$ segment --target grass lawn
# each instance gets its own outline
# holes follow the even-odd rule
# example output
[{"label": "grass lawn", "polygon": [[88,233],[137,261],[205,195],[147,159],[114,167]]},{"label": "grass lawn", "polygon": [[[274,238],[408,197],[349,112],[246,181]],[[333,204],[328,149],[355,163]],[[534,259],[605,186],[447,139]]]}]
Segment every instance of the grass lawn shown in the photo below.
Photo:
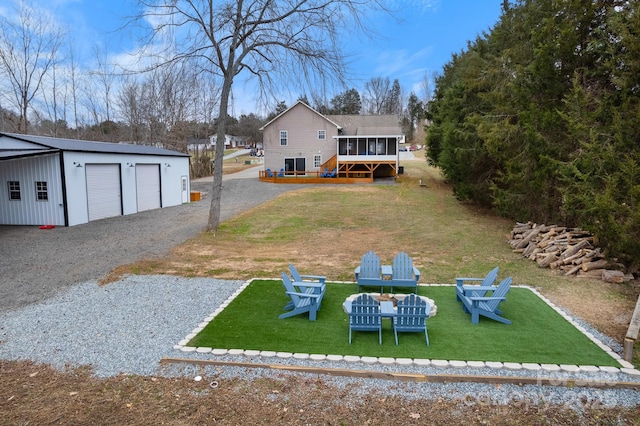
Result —
[{"label": "grass lawn", "polygon": [[307,313],[285,319],[278,318],[288,300],[280,280],[254,280],[238,297],[189,342],[188,346],[234,349],[247,349],[302,353],[455,360],[612,366],[620,367],[618,363],[530,290],[525,288],[512,288],[500,307],[513,324],[507,325],[481,317],[479,325],[471,324],[470,315],[464,313],[460,302],[456,301],[455,288],[451,286],[419,287],[419,293],[435,300],[439,313],[427,321],[430,346],[426,346],[423,333],[401,333],[396,347],[390,320],[383,320],[383,344],[379,346],[377,333],[365,332],[353,332],[352,345],[348,344],[348,319],[341,306],[345,298],[356,291],[355,284],[329,283],[316,321],[309,321]]}]

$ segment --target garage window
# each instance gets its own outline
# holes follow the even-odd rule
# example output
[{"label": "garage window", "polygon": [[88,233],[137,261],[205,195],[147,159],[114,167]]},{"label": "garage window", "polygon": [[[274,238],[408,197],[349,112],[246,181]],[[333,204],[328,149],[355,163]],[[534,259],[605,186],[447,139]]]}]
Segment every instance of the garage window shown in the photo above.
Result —
[{"label": "garage window", "polygon": [[21,200],[20,183],[19,181],[8,181],[9,200]]},{"label": "garage window", "polygon": [[35,182],[36,186],[36,200],[39,201],[48,201],[48,197],[47,182],[41,181],[37,181]]}]

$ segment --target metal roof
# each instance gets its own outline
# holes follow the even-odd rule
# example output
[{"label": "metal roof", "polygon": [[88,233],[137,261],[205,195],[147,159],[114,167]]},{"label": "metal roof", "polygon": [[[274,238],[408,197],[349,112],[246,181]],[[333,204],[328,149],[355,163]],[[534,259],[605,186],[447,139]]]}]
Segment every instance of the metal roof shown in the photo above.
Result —
[{"label": "metal roof", "polygon": [[[184,153],[151,146],[120,143],[99,142],[70,139],[55,138],[42,136],[8,133],[0,133],[0,136],[4,136],[37,144],[50,149],[43,149],[40,153],[53,152],[52,150],[87,152],[109,153],[136,154],[164,156],[180,156],[187,157],[190,155]],[[22,150],[22,155],[26,154],[35,155],[37,150]]]},{"label": "metal roof", "polygon": [[58,150],[46,149],[32,149],[28,150],[5,150],[7,151],[0,150],[0,159],[7,159],[24,157],[31,156],[41,155],[49,153],[53,153],[58,152]]}]

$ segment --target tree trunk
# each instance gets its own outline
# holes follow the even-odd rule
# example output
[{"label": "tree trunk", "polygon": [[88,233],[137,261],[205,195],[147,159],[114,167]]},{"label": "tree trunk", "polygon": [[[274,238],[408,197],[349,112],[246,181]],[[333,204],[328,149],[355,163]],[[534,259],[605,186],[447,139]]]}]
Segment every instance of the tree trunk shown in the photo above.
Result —
[{"label": "tree trunk", "polygon": [[566,250],[562,255],[563,258],[568,258],[572,256],[582,249],[589,245],[589,242],[586,240],[582,240],[576,244],[575,245],[568,248]]},{"label": "tree trunk", "polygon": [[601,259],[603,260],[597,260],[595,261],[582,263],[581,267],[583,271],[587,271],[599,269],[606,268],[608,264],[607,260]]},{"label": "tree trunk", "polygon": [[551,263],[559,259],[557,253],[553,252],[546,255],[539,261],[538,262],[539,266],[542,268],[548,267]]},{"label": "tree trunk", "polygon": [[625,276],[625,275],[622,271],[614,270],[605,270],[602,277],[603,281],[613,283],[620,283],[624,282]]},{"label": "tree trunk", "polygon": [[213,177],[213,182],[210,211],[206,231],[213,232],[217,231],[220,221],[221,199],[223,167],[223,161],[225,146],[226,123],[228,115],[228,105],[233,79],[233,71],[229,69],[225,75],[221,95],[217,127],[217,137],[215,151]]}]

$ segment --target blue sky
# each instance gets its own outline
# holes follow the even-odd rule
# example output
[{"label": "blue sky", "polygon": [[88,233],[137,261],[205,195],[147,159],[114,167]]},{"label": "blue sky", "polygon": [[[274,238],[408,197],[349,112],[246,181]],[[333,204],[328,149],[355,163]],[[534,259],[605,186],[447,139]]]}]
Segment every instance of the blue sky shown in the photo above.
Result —
[{"label": "blue sky", "polygon": [[[365,82],[374,77],[388,77],[392,81],[397,78],[406,94],[413,91],[420,96],[425,75],[431,76],[441,70],[443,65],[450,60],[452,54],[465,48],[468,40],[472,40],[479,34],[489,29],[497,22],[500,15],[502,0],[384,0],[389,7],[397,11],[395,15],[399,22],[381,13],[373,17],[379,37],[373,40],[348,40],[347,49],[352,56],[350,70],[354,78],[352,86],[362,92]],[[136,0],[51,0],[38,6],[50,11],[57,21],[69,29],[79,63],[88,67],[95,61],[95,45],[119,60],[124,60],[124,54],[135,47],[135,38],[127,31],[118,30],[125,22],[125,17],[135,14]],[[255,101],[243,91],[252,91],[238,82],[234,86],[236,103],[235,110],[236,114],[256,111]],[[290,105],[298,95],[290,95],[294,98],[286,100]]]}]

